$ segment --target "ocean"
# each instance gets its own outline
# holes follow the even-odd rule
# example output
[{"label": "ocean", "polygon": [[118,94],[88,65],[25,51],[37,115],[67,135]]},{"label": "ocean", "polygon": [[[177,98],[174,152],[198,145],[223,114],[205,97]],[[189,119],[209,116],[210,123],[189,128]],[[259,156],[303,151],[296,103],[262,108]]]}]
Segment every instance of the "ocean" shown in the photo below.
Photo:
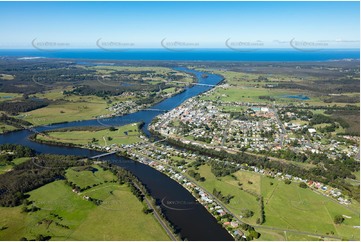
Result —
[{"label": "ocean", "polygon": [[48,51],[48,50],[29,49],[23,50],[3,50],[0,50],[0,57],[10,56],[13,57],[35,57],[56,58],[79,59],[112,60],[125,60],[170,61],[256,61],[328,61],[350,59],[360,59],[360,51],[357,49],[328,49],[311,51],[302,51],[294,49],[273,49],[251,50],[236,51],[228,49],[204,49],[184,50],[150,49],[138,49],[118,51],[95,49],[72,49]]}]

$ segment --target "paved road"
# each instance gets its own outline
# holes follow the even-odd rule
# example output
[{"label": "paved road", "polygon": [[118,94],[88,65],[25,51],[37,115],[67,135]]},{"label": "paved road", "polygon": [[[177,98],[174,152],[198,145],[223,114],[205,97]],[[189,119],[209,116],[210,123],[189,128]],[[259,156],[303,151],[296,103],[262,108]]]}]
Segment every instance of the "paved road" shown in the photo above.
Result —
[{"label": "paved road", "polygon": [[273,109],[270,110],[273,112],[274,112],[276,118],[279,125],[280,125],[282,132],[280,135],[280,143],[281,147],[283,147],[284,135],[285,137],[286,131],[282,122],[279,117],[278,112],[277,114],[277,110],[273,104]]},{"label": "paved road", "polygon": [[225,128],[223,132],[222,145],[223,147],[225,143],[227,138],[229,128],[231,124],[231,121],[229,120],[227,120],[227,123]]}]

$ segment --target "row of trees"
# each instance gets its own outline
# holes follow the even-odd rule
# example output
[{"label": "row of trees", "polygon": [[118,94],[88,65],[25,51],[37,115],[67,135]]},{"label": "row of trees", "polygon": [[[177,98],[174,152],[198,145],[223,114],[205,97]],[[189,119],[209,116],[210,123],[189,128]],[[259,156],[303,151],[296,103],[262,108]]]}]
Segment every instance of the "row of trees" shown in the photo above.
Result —
[{"label": "row of trees", "polygon": [[197,181],[201,181],[202,182],[206,180],[205,177],[201,177],[200,174],[201,173],[196,172],[193,170],[188,170],[188,171],[187,173]]},{"label": "row of trees", "polygon": [[35,153],[35,151],[25,146],[13,144],[3,144],[1,145],[0,146],[0,151],[5,152],[3,153],[11,152],[11,154],[7,154],[13,159],[15,158],[26,157],[30,157],[34,155]]},{"label": "row of trees", "polygon": [[219,199],[226,204],[229,204],[232,198],[234,198],[234,196],[230,194],[226,195],[223,195],[220,190],[219,192],[215,187],[212,192],[212,193],[215,197]]},{"label": "row of trees", "polygon": [[25,99],[27,100],[14,101],[10,101],[0,102],[0,110],[8,113],[12,115],[16,115],[21,112],[26,112],[44,107],[48,106],[50,103],[50,101],[46,99]]},{"label": "row of trees", "polygon": [[32,125],[31,123],[24,120],[19,119],[12,117],[9,116],[3,113],[3,114],[0,115],[0,122],[6,124],[20,129],[24,127],[22,126],[28,126]]},{"label": "row of trees", "polygon": [[311,91],[316,92],[322,94],[336,93],[359,92],[360,86],[360,85],[359,81],[357,81],[350,79],[338,79],[336,80],[329,80],[315,81],[313,85],[308,84],[306,85],[289,81],[291,82],[286,82],[278,83],[278,84],[277,88],[282,89],[295,89],[307,91]]}]

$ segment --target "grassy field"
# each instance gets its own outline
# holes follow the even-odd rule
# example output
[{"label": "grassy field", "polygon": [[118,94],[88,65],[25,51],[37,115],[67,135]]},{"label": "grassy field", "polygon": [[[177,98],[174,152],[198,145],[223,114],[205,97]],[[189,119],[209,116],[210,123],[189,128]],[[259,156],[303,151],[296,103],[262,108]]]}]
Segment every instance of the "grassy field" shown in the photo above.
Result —
[{"label": "grassy field", "polygon": [[49,141],[53,141],[65,143],[70,143],[80,145],[86,145],[92,142],[93,137],[98,141],[92,143],[96,144],[108,146],[112,144],[118,144],[116,145],[125,144],[130,144],[138,142],[141,140],[139,136],[141,134],[136,123],[117,127],[115,128],[118,130],[112,131],[106,128],[101,130],[95,131],[70,131],[50,132],[46,135],[37,135],[37,139],[42,140]]},{"label": "grassy field", "polygon": [[[142,212],[143,204],[132,194],[127,186],[114,183],[105,183],[94,188],[87,190],[80,195],[78,195],[72,191],[71,187],[67,186],[64,181],[60,180],[46,185],[35,190],[29,193],[29,200],[33,201],[33,205],[39,207],[40,211],[25,213],[21,213],[21,206],[13,208],[8,208],[0,207],[0,227],[4,228],[0,233],[0,240],[18,240],[23,237],[30,239],[36,239],[39,235],[50,236],[52,240],[169,240],[166,234],[151,214],[146,215]],[[83,198],[84,195],[103,200],[101,205],[97,206]],[[108,171],[109,175],[113,175]]]},{"label": "grassy field", "polygon": [[175,88],[173,86],[172,88],[168,88],[163,90],[163,92],[168,93],[166,94],[170,93],[174,93],[175,92]]},{"label": "grassy field", "polygon": [[246,110],[247,108],[244,106],[221,106],[222,113],[223,112],[241,112]]},{"label": "grassy field", "polygon": [[[301,91],[293,90],[285,90],[265,88],[260,87],[248,86],[232,86],[225,88],[217,88],[209,95],[203,95],[200,99],[207,100],[217,100],[225,102],[238,102],[269,103],[273,103],[273,101],[266,100],[264,99],[260,99],[259,96],[269,96],[275,99],[276,103],[284,103],[301,102],[308,103],[311,105],[326,105],[320,98]],[[291,98],[287,98],[288,95],[305,95],[311,98],[309,100],[300,100]],[[344,106],[345,104],[340,103],[336,105]]]},{"label": "grassy field", "polygon": [[[63,103],[59,104],[50,104],[49,106],[24,113],[20,116],[25,120],[37,126],[40,125],[44,125],[54,123],[75,121],[91,119],[95,118],[100,115],[109,114],[110,112],[106,109],[108,105],[105,100],[101,98],[93,96],[74,96],[71,101],[67,101]],[[51,94],[55,95],[54,93]]]},{"label": "grassy field", "polygon": [[199,184],[211,193],[214,188],[221,191],[224,196],[230,194],[235,196],[226,207],[239,217],[243,209],[248,209],[254,212],[254,216],[250,218],[244,219],[246,222],[254,224],[256,223],[256,221],[260,214],[259,213],[258,203],[255,197],[250,194],[246,192],[241,190],[237,183],[233,178],[229,176],[217,179],[211,171],[210,166],[204,165],[200,166],[198,171],[202,176],[206,178],[205,182],[202,182]]},{"label": "grassy field", "polygon": [[0,92],[0,102],[5,101],[6,101],[12,100],[20,97],[23,95],[16,93],[8,93]]},{"label": "grassy field", "polygon": [[352,173],[356,176],[356,180],[359,181],[360,181],[360,171],[359,171]]},{"label": "grassy field", "polygon": [[[88,96],[68,95],[63,95],[63,91],[70,91],[74,88],[70,87],[60,89],[56,88],[49,91],[47,91],[43,93],[38,93],[34,95],[31,95],[31,97],[35,97],[41,99],[46,98],[50,100],[56,101],[61,99],[66,101],[73,102],[93,102],[91,101],[99,102],[103,102],[105,103],[104,99],[96,96]],[[114,101],[124,101],[130,99],[134,97],[128,96],[126,97],[122,96],[112,96],[107,98],[113,102]]]},{"label": "grassy field", "polygon": [[[104,187],[104,189],[90,190],[87,195],[97,198],[105,199],[103,200],[103,204],[89,213],[86,219],[75,231],[72,235],[72,240],[83,240],[91,238],[91,240],[169,240],[169,238],[151,214],[146,215],[142,211],[143,206],[128,189],[125,185],[121,186],[117,185],[119,188],[111,187]],[[112,195],[108,194],[112,191]]]},{"label": "grassy field", "polygon": [[[324,234],[333,232],[336,235],[349,239],[359,239],[359,229],[352,228],[352,226],[359,226],[359,212],[356,213],[350,210],[328,198],[315,193],[309,189],[300,189],[296,183],[294,183],[287,185],[282,181],[265,177],[263,177],[262,180],[261,188],[265,203],[266,220],[265,225],[311,232],[316,233]],[[333,220],[334,216],[338,214],[352,217],[349,219],[345,219],[344,223],[340,225],[334,225]],[[275,183],[270,186],[270,182]]]},{"label": "grassy field", "polygon": [[13,126],[0,122],[0,134],[10,131],[16,130],[17,128]]},{"label": "grassy field", "polygon": [[[269,229],[259,228],[256,230],[262,234],[260,238],[256,240],[263,241],[320,241],[320,237],[318,236],[310,235],[306,235],[295,232],[283,231],[273,231]],[[325,240],[328,241],[337,241],[339,240],[327,237]]]},{"label": "grassy field", "polygon": [[138,71],[149,72],[149,73],[154,72],[154,74],[152,74],[147,77],[145,77],[140,74],[127,74],[128,77],[136,79],[142,78],[142,79],[147,81],[152,82],[152,84],[160,83],[166,81],[160,76],[165,76],[171,72],[175,72],[175,75],[178,76],[183,77],[178,81],[185,82],[189,82],[189,83],[193,81],[192,77],[188,74],[183,72],[176,71],[169,68],[163,67],[139,67],[119,66],[97,66],[93,67],[86,67],[88,68],[96,70],[99,74],[110,74],[114,72],[118,72],[125,71],[129,71],[134,72]]},{"label": "grassy field", "polygon": [[66,173],[66,177],[68,181],[72,182],[81,188],[85,188],[88,186],[94,186],[92,185],[113,181],[111,180],[116,180],[116,178],[113,174],[108,171],[104,171],[102,168],[97,165],[94,165],[90,168],[94,168],[93,171],[89,170],[79,171],[75,168],[69,168]]},{"label": "grassy field", "polygon": [[7,81],[15,79],[14,78],[14,76],[13,75],[5,74],[0,74],[0,79],[3,80],[7,80]]},{"label": "grassy field", "polygon": [[[329,105],[322,100],[322,98],[328,98],[328,96],[323,96],[320,94],[313,93],[306,90],[290,89],[264,88],[265,84],[273,85],[277,83],[287,82],[291,80],[295,83],[304,84],[317,80],[313,77],[309,76],[306,80],[299,77],[281,74],[273,75],[256,74],[239,72],[214,70],[214,74],[219,74],[225,77],[225,83],[232,85],[224,89],[216,88],[212,95],[201,97],[205,100],[218,100],[228,102],[254,102],[271,103],[271,101],[259,99],[259,96],[269,96],[275,99],[277,103],[289,103],[300,102],[307,103],[311,105],[322,105],[326,106]],[[287,98],[288,95],[307,95],[311,100],[300,100],[292,98]],[[332,105],[336,104],[338,106],[344,106],[348,103],[341,103],[333,102]],[[345,95],[354,96],[359,93],[345,93]],[[261,77],[267,77],[268,80],[257,80]]]},{"label": "grassy field", "polygon": [[[238,171],[234,173],[235,179],[230,176],[223,177],[218,179],[212,174],[208,165],[204,165],[199,168],[199,173],[206,178],[206,181],[199,184],[210,192],[215,188],[221,191],[225,195],[231,194],[235,196],[227,206],[237,216],[244,207],[255,212],[253,217],[244,221],[254,224],[259,214],[258,202],[256,202],[255,197],[239,189],[241,187],[246,190],[262,195],[264,199],[265,213],[265,221],[264,226],[302,231],[319,234],[328,235],[332,235],[331,231],[337,236],[347,239],[355,240],[359,240],[359,229],[352,226],[360,226],[359,219],[360,219],[358,203],[348,208],[324,196],[318,194],[309,189],[301,189],[296,182],[288,185],[281,181],[264,176],[257,173],[244,171]],[[294,233],[279,233],[264,229],[264,235],[259,239],[264,240],[278,239],[285,240],[312,240],[318,238],[312,238],[308,236]],[[336,214],[350,216],[340,225],[335,225],[332,220]]]},{"label": "grassy field", "polygon": [[32,97],[41,98],[41,99],[45,98],[51,100],[58,100],[60,99],[69,100],[69,97],[71,98],[72,96],[65,96],[63,95],[63,91],[69,91],[73,89],[71,87],[67,87],[65,88],[61,88],[63,89],[57,88],[41,93],[38,93],[34,95],[30,96]]},{"label": "grassy field", "polygon": [[31,158],[25,157],[21,157],[23,158],[17,158],[12,161],[15,164],[13,165],[9,165],[1,166],[0,164],[0,174],[2,174],[11,170],[14,166],[15,165],[21,164],[22,163],[26,161]]}]

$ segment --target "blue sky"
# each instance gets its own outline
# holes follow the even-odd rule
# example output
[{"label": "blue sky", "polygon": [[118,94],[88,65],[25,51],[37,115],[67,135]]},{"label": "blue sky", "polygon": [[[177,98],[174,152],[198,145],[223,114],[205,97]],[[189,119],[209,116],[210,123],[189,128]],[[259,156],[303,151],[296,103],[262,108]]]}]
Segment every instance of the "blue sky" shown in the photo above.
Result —
[{"label": "blue sky", "polygon": [[96,41],[101,39],[99,43],[109,47],[113,44],[143,48],[151,47],[160,48],[162,39],[168,46],[175,42],[180,42],[203,48],[225,48],[226,39],[235,46],[240,45],[258,45],[264,47],[276,48],[288,47],[291,40],[312,43],[318,43],[327,41],[327,47],[334,48],[359,48],[360,23],[359,2],[105,2],[0,2],[0,48],[31,48],[31,43],[36,37],[35,43],[40,45],[48,42],[55,43],[71,48],[97,48]]}]

